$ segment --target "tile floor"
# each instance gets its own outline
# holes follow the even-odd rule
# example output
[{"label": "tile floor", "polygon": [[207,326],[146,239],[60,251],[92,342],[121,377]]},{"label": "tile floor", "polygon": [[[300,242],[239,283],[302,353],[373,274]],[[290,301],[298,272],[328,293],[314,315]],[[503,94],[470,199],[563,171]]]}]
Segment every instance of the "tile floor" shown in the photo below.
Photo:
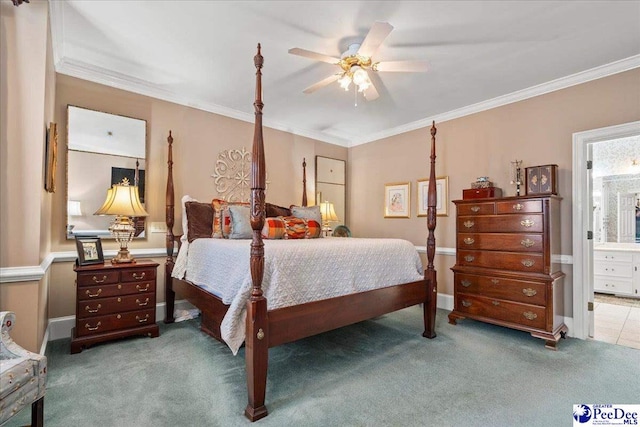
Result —
[{"label": "tile floor", "polygon": [[640,349],[640,307],[635,307],[618,305],[602,302],[596,302],[594,306],[594,313],[595,325],[594,340]]}]

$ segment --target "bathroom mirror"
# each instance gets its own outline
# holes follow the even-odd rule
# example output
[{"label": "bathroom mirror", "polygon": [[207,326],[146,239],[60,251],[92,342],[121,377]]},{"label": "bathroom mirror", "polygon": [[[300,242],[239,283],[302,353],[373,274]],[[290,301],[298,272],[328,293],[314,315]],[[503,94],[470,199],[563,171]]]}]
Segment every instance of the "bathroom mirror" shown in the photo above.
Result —
[{"label": "bathroom mirror", "polygon": [[[107,192],[112,184],[125,182],[131,185],[138,185],[141,202],[145,206],[146,132],[146,121],[87,109],[69,105],[67,111],[67,222],[66,235],[69,240],[77,236],[96,235],[102,238],[112,237],[108,229],[115,218],[111,216],[98,216],[93,214],[105,203]],[[145,225],[144,218],[134,218],[137,239],[145,236]]]},{"label": "bathroom mirror", "polygon": [[315,179],[316,191],[316,204],[327,202],[333,203],[335,212],[338,220],[329,224],[333,230],[337,225],[346,224],[346,161],[320,156],[316,156],[316,163],[315,167],[316,175]]}]

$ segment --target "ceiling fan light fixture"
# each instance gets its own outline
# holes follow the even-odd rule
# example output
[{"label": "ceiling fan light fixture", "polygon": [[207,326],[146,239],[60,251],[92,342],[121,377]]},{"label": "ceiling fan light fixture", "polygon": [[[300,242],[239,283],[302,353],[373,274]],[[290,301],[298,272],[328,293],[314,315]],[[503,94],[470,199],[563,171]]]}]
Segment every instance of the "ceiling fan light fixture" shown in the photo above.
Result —
[{"label": "ceiling fan light fixture", "polygon": [[347,72],[346,71],[338,81],[342,89],[345,89],[343,90],[348,91],[351,83],[351,78]]},{"label": "ceiling fan light fixture", "polygon": [[366,70],[361,67],[356,65],[352,67],[353,82],[357,87],[359,92],[363,92],[371,86],[371,82],[367,73]]}]

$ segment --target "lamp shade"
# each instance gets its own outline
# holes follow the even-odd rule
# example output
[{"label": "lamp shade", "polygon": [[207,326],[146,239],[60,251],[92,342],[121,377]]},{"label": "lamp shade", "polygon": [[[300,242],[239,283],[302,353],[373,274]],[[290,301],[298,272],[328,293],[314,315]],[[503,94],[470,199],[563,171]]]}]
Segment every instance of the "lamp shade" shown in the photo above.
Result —
[{"label": "lamp shade", "polygon": [[107,196],[103,206],[98,209],[93,215],[113,215],[133,217],[141,217],[148,216],[148,214],[142,205],[139,198],[138,187],[126,185],[114,184],[107,192]]},{"label": "lamp shade", "polygon": [[339,221],[335,211],[333,203],[327,202],[325,201],[320,204],[320,209],[323,222],[335,221]]},{"label": "lamp shade", "polygon": [[82,216],[81,206],[81,202],[79,201],[69,200],[67,206],[67,210],[68,216]]}]

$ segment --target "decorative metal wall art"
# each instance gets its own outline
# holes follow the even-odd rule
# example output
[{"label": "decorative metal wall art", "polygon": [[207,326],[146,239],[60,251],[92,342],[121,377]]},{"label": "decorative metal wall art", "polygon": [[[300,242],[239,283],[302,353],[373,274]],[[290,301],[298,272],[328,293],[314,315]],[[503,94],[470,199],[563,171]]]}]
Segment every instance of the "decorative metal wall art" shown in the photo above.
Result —
[{"label": "decorative metal wall art", "polygon": [[[251,153],[244,148],[240,149],[230,149],[219,152],[215,165],[214,172],[211,176],[214,178],[215,188],[221,199],[231,202],[248,202],[250,197],[251,175]],[[267,179],[266,186],[268,188],[269,181]]]}]

